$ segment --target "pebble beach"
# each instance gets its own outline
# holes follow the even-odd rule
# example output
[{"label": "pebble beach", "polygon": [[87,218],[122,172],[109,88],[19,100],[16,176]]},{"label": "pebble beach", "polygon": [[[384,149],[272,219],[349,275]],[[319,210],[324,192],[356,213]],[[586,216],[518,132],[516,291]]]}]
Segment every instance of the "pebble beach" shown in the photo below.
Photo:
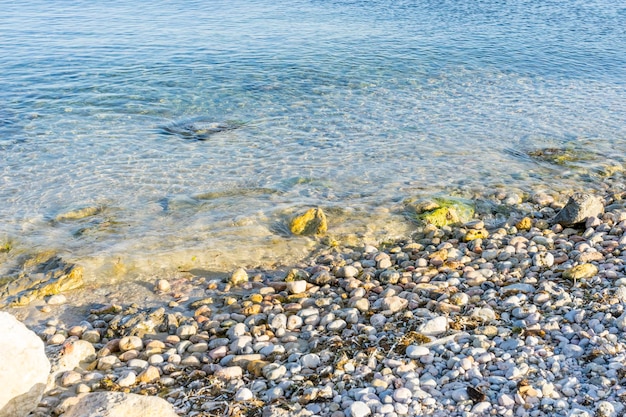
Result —
[{"label": "pebble beach", "polygon": [[[156,277],[150,286],[156,302],[149,305],[104,302],[83,306],[83,316],[64,321],[58,313],[68,306],[64,295],[52,296],[38,310],[42,320],[34,327],[45,342],[54,378],[33,416],[62,415],[89,392],[114,391],[161,397],[171,404],[179,416],[330,416],[334,417],[397,416],[571,416],[622,417],[626,400],[626,204],[624,192],[615,186],[600,197],[605,211],[569,228],[552,221],[568,200],[539,193],[521,199],[506,221],[497,223],[478,214],[469,222],[454,226],[419,225],[409,238],[377,245],[326,246],[298,264],[274,270],[236,270],[222,277],[175,280]],[[70,351],[78,355],[70,368],[60,359]],[[501,202],[515,199],[503,193]]]}]

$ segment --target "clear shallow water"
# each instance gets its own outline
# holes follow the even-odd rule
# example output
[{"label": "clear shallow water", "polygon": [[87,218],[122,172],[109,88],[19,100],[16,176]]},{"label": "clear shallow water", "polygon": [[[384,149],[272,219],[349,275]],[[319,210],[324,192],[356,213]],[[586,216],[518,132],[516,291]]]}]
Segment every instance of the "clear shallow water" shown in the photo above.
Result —
[{"label": "clear shallow water", "polygon": [[[230,2],[106,2],[0,2],[3,16],[0,22],[0,232],[15,243],[16,251],[57,248],[70,258],[88,265],[94,277],[177,268],[229,268],[236,264],[254,265],[288,261],[303,255],[312,243],[283,235],[280,224],[292,213],[316,204],[331,211],[331,231],[381,239],[408,231],[412,227],[397,214],[404,199],[439,192],[483,193],[493,189],[566,191],[597,186],[604,165],[624,165],[626,132],[626,8],[605,0],[568,2],[436,1],[254,1]],[[567,168],[527,157],[529,150],[569,146],[595,157]],[[238,128],[195,138],[165,133],[190,123],[234,125]],[[54,220],[62,212],[93,205],[101,209],[96,215],[78,220]]]}]

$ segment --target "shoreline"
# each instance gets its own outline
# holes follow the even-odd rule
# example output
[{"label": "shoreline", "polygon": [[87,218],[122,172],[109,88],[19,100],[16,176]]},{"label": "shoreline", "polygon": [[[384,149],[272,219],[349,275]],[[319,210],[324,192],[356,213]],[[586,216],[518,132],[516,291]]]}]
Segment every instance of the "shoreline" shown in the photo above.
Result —
[{"label": "shoreline", "polygon": [[[180,415],[197,416],[228,415],[299,415],[304,416],[489,415],[583,415],[618,416],[622,409],[617,404],[626,400],[626,242],[626,206],[621,192],[608,199],[605,213],[574,228],[551,224],[547,214],[556,210],[538,205],[529,218],[509,218],[509,224],[490,229],[477,217],[461,226],[423,226],[410,238],[379,246],[330,247],[286,270],[248,270],[229,276],[192,277],[139,283],[146,305],[129,306],[127,300],[86,306],[67,323],[53,317],[65,307],[50,305],[40,315],[46,327],[38,329],[51,357],[62,347],[81,339],[92,344],[98,356],[79,368],[63,370],[33,417],[61,413],[88,391],[117,391],[159,395],[171,402]],[[591,265],[590,271],[571,272],[580,265]],[[135,344],[128,349],[120,346],[132,339]]]}]

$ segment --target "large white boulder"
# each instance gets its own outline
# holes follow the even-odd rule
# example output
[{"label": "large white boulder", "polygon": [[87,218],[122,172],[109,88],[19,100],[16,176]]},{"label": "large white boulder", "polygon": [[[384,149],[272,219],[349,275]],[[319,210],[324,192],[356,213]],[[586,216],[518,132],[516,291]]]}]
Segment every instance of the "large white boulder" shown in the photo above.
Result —
[{"label": "large white boulder", "polygon": [[46,386],[50,370],[50,363],[46,356],[43,341],[23,324],[10,314],[0,311],[0,417],[25,417],[38,405]]},{"label": "large white boulder", "polygon": [[173,406],[162,398],[117,392],[96,392],[87,394],[65,414],[64,417],[122,417],[179,417],[175,412]]}]

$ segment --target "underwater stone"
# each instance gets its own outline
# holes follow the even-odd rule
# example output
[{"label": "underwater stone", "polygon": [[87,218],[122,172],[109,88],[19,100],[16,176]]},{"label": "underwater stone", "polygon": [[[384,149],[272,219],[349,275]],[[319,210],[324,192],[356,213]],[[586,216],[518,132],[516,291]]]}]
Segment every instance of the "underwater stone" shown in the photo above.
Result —
[{"label": "underwater stone", "polygon": [[440,227],[451,225],[456,225],[469,222],[473,217],[475,210],[472,204],[464,202],[460,199],[446,198],[437,198],[430,202],[431,204],[426,206],[421,204],[416,207],[418,219],[425,223]]},{"label": "underwater stone", "polygon": [[33,300],[79,288],[83,285],[83,271],[82,267],[66,262],[59,257],[49,252],[45,252],[34,256],[24,261],[21,270],[9,278],[9,282],[0,288],[0,306],[4,305],[21,306],[28,304]]}]

